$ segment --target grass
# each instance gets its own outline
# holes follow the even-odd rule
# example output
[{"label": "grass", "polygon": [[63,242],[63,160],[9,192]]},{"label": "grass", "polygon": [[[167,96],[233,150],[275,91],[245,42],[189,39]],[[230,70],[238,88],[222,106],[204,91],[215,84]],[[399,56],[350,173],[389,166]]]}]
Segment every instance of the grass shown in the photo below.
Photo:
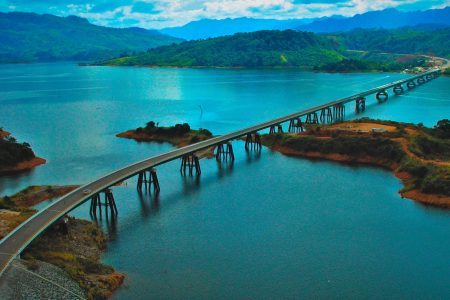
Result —
[{"label": "grass", "polygon": [[[364,119],[351,122],[356,123],[367,122],[395,126],[396,130],[392,132],[378,133],[361,133],[342,130],[330,129],[326,126],[310,127],[306,134],[296,135],[280,134],[263,136],[262,142],[269,147],[284,147],[305,154],[313,152],[325,155],[336,154],[348,156],[349,160],[369,162],[401,172],[406,172],[412,176],[405,183],[405,190],[418,190],[424,193],[450,196],[450,168],[447,164],[450,160],[450,141],[446,132],[441,131],[443,127],[427,128],[417,125],[375,120]],[[411,156],[400,144],[400,140],[407,140],[408,148],[415,156]]]}]

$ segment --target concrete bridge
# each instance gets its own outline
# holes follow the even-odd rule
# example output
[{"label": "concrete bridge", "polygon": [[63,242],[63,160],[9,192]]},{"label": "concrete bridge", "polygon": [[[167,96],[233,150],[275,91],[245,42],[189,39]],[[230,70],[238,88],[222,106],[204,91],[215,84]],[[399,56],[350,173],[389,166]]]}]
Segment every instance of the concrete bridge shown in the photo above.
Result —
[{"label": "concrete bridge", "polygon": [[[142,189],[142,185],[153,186],[154,191],[159,193],[160,187],[154,167],[176,159],[182,158],[181,172],[185,174],[186,172],[200,174],[200,165],[195,153],[206,148],[217,147],[217,159],[234,159],[231,141],[239,138],[246,137],[246,142],[245,146],[247,150],[259,150],[261,146],[258,132],[267,129],[272,133],[282,131],[282,123],[289,123],[288,132],[303,132],[305,123],[330,123],[343,120],[345,113],[345,105],[351,102],[355,102],[355,112],[361,112],[365,110],[366,96],[375,95],[379,103],[387,101],[389,96],[388,92],[391,88],[394,94],[402,94],[406,89],[410,90],[439,76],[441,70],[435,69],[430,71],[368,90],[361,93],[275,119],[250,127],[181,148],[132,164],[85,185],[75,190],[37,213],[22,224],[0,241],[0,276],[12,261],[16,257],[41,233],[68,213],[85,202],[91,199],[91,214],[96,215],[98,207],[100,213],[103,205],[106,214],[109,208],[111,215],[118,214],[111,188],[115,184],[137,175],[138,179],[138,189]],[[101,202],[100,194],[104,194],[104,203]]]}]

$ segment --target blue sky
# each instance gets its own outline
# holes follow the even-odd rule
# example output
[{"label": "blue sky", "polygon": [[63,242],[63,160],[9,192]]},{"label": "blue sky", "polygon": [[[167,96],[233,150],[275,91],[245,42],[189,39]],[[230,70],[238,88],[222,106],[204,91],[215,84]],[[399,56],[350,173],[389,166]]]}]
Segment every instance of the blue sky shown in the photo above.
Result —
[{"label": "blue sky", "polygon": [[217,19],[243,17],[284,19],[299,18],[311,18],[335,15],[351,16],[360,13],[388,8],[395,8],[406,11],[445,7],[450,5],[450,0],[321,0],[212,0],[208,1],[200,0],[95,0],[88,1],[73,0],[0,0],[0,11],[22,11],[42,13],[49,13],[61,16],[75,15],[87,18],[94,24],[117,27],[125,27],[136,26],[156,29],[182,25],[191,21],[207,18]]}]

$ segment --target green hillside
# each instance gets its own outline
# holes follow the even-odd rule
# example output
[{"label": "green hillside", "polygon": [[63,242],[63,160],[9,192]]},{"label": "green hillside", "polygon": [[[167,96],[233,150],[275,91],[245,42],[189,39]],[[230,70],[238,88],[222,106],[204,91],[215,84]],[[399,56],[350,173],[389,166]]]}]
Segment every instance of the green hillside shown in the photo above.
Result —
[{"label": "green hillside", "polygon": [[349,49],[369,51],[409,54],[409,53],[422,54],[428,54],[437,56],[450,58],[450,27],[432,30],[427,26],[419,26],[415,27],[406,27],[398,29],[393,29],[389,30],[383,29],[358,29],[348,32],[330,35]]},{"label": "green hillside", "polygon": [[270,31],[265,30],[249,33],[240,33],[228,36],[214,38],[203,40],[191,41],[169,46],[165,46],[149,50],[145,53],[133,56],[123,57],[111,60],[100,62],[101,65],[117,65],[164,66],[195,67],[310,67],[341,60],[343,56],[338,52],[338,45],[330,39],[305,32],[299,32],[291,30],[280,31],[276,30]]},{"label": "green hillside", "polygon": [[103,27],[91,24],[85,19],[72,16],[64,18],[51,15],[40,15],[32,13],[0,13],[0,63],[52,61],[64,60],[91,61],[116,57],[122,53],[136,51],[144,51],[150,48],[182,41],[176,38],[164,35],[158,32],[137,28],[127,28],[123,29]]}]

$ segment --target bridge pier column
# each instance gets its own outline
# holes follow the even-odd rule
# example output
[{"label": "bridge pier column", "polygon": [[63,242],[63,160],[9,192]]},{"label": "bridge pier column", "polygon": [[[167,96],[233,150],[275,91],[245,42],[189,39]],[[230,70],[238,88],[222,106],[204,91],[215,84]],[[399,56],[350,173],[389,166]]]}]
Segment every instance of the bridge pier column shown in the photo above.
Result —
[{"label": "bridge pier column", "polygon": [[296,117],[298,118],[291,119],[289,125],[288,132],[293,133],[305,132],[304,131],[304,127],[300,117]]},{"label": "bridge pier column", "polygon": [[345,105],[342,103],[338,103],[340,104],[333,105],[333,113],[334,119],[336,122],[340,122],[344,120],[345,116]]},{"label": "bridge pier column", "polygon": [[394,87],[393,90],[394,94],[399,95],[403,93],[404,91],[403,87],[400,85],[398,85]]},{"label": "bridge pier column", "polygon": [[114,197],[111,189],[107,187],[107,189],[103,191],[104,195],[104,202],[102,203],[100,195],[100,193],[95,195],[91,198],[91,203],[90,212],[91,216],[96,217],[97,217],[97,207],[99,210],[99,215],[101,218],[102,214],[102,206],[106,207],[105,208],[105,215],[108,216],[108,206],[111,214],[111,218],[118,215],[118,211],[116,206]]},{"label": "bridge pier column", "polygon": [[328,107],[323,109],[322,108],[320,115],[320,122],[323,124],[329,124],[333,122],[333,115],[330,107]]},{"label": "bridge pier column", "polygon": [[417,83],[420,85],[424,84],[425,82],[425,81],[424,77],[420,77],[417,79]]},{"label": "bridge pier column", "polygon": [[[145,170],[142,172],[138,174],[137,190],[142,191],[143,187],[144,186],[146,190],[150,190],[152,185],[153,185],[154,192],[159,193],[160,191],[160,186],[156,171],[157,170],[153,168],[149,171]],[[148,171],[148,176],[147,174]]]},{"label": "bridge pier column", "polygon": [[269,134],[283,133],[283,129],[281,124],[277,124],[279,125],[274,125],[270,126],[270,129]]},{"label": "bridge pier column", "polygon": [[385,91],[381,91],[376,94],[376,98],[378,102],[378,103],[382,103],[388,100],[389,97],[387,92]]},{"label": "bridge pier column", "polygon": [[356,113],[360,113],[365,111],[365,100],[367,100],[363,97],[360,97],[356,99],[355,105],[355,109]]},{"label": "bridge pier column", "polygon": [[416,87],[416,83],[412,80],[407,82],[407,87],[408,89],[412,89]]},{"label": "bridge pier column", "polygon": [[306,120],[305,123],[308,124],[319,124],[317,112],[313,112],[315,113],[311,113],[307,114]]},{"label": "bridge pier column", "polygon": [[260,151],[262,147],[261,145],[261,141],[260,136],[258,133],[250,133],[246,135],[245,150],[247,151],[251,150]]},{"label": "bridge pier column", "polygon": [[194,169],[197,176],[201,174],[201,170],[198,156],[194,154],[190,154],[182,157],[182,161],[180,169],[180,173],[183,175],[193,175],[193,174]]},{"label": "bridge pier column", "polygon": [[431,81],[433,78],[433,76],[431,74],[427,74],[425,77],[427,81]]},{"label": "bridge pier column", "polygon": [[229,142],[228,142],[224,144],[220,144],[217,146],[216,157],[217,160],[226,160],[230,159],[230,160],[234,161],[234,152],[232,146],[233,145]]}]

